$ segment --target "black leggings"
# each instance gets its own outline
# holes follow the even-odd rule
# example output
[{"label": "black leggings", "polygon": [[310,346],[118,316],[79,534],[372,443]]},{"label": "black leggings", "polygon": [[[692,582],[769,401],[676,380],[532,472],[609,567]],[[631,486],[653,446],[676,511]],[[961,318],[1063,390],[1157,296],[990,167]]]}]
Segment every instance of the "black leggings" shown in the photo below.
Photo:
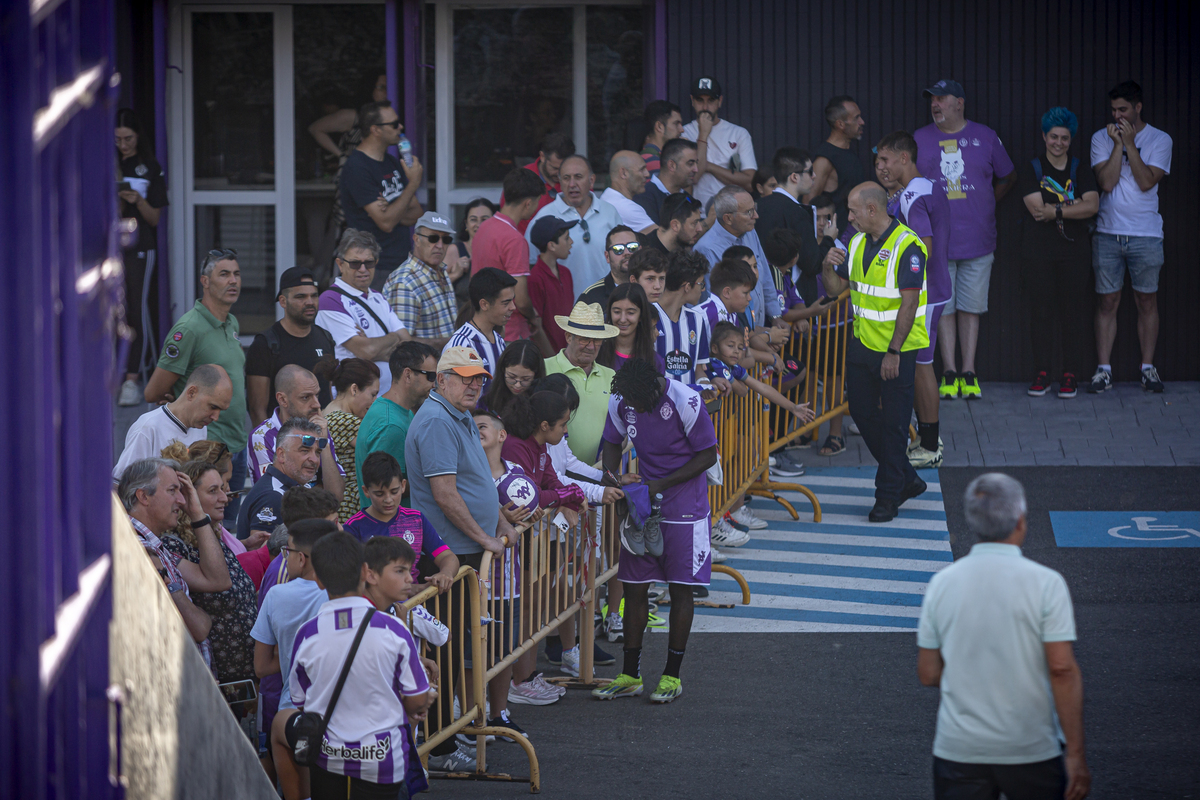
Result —
[{"label": "black leggings", "polygon": [[[1086,240],[1068,256],[1041,255],[1026,260],[1025,267],[1025,285],[1030,297],[1032,318],[1031,353],[1035,371],[1045,371],[1055,379],[1063,372],[1070,372],[1078,376],[1084,375],[1094,357],[1091,349],[1095,292],[1090,249]],[[1055,361],[1055,346],[1061,339],[1061,361]]]},{"label": "black leggings", "polygon": [[154,369],[157,359],[158,341],[154,330],[158,312],[158,290],[156,250],[140,252],[130,250],[123,253],[125,288],[125,314],[127,323],[134,333],[134,338],[130,343],[125,368],[126,372],[146,376]]}]

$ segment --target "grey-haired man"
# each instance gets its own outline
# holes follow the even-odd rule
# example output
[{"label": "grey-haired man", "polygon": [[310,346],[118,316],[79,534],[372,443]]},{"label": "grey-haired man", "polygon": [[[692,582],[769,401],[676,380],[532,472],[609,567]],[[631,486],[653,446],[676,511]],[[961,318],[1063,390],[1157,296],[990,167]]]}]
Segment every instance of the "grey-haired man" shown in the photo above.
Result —
[{"label": "grey-haired man", "polygon": [[445,255],[453,239],[455,230],[449,218],[431,210],[422,215],[416,224],[412,238],[412,250],[407,260],[391,273],[381,290],[401,323],[415,339],[439,350],[445,347],[455,330],[456,304],[454,292],[446,272]]}]

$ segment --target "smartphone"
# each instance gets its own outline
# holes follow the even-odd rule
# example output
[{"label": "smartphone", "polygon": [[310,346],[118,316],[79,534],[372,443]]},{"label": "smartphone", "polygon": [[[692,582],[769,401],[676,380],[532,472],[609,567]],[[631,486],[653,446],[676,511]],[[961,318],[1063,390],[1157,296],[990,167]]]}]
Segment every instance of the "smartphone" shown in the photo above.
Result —
[{"label": "smartphone", "polygon": [[256,700],[258,697],[254,680],[245,680],[219,684],[218,687],[222,693],[227,703],[231,705]]},{"label": "smartphone", "polygon": [[131,191],[132,188],[128,181],[117,181],[117,191]]}]

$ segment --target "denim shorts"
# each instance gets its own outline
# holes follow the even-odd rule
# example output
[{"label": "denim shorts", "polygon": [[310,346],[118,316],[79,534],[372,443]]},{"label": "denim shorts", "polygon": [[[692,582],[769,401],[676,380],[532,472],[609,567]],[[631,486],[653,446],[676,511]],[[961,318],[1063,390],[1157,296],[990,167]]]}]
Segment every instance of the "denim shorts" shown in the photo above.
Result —
[{"label": "denim shorts", "polygon": [[973,259],[948,260],[948,265],[952,288],[952,297],[945,305],[943,313],[949,316],[959,310],[969,313],[982,314],[988,310],[988,295],[991,272],[995,253],[989,253]]},{"label": "denim shorts", "polygon": [[1163,238],[1119,235],[1096,232],[1092,238],[1092,250],[1095,275],[1095,291],[1099,294],[1121,293],[1124,285],[1125,271],[1129,272],[1131,285],[1135,292],[1148,294],[1157,292],[1160,272],[1164,262]]}]

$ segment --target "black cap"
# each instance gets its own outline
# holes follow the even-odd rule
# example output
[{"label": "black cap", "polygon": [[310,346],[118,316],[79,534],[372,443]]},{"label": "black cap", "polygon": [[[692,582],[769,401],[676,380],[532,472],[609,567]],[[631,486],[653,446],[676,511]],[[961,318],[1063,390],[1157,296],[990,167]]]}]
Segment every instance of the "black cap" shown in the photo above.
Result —
[{"label": "black cap", "polygon": [[716,98],[722,97],[722,87],[716,78],[709,76],[702,76],[695,81],[692,86],[690,92],[692,97],[710,96]]},{"label": "black cap", "polygon": [[285,290],[296,287],[306,285],[318,286],[311,269],[296,266],[285,270],[280,277],[279,286],[279,294],[282,294]]},{"label": "black cap", "polygon": [[545,216],[533,223],[530,235],[531,243],[541,252],[547,245],[558,238],[562,231],[570,229],[578,224],[578,220],[568,221],[552,216]]},{"label": "black cap", "polygon": [[923,97],[940,96],[952,96],[960,98],[965,98],[965,93],[961,84],[951,79],[943,79],[923,91]]}]

